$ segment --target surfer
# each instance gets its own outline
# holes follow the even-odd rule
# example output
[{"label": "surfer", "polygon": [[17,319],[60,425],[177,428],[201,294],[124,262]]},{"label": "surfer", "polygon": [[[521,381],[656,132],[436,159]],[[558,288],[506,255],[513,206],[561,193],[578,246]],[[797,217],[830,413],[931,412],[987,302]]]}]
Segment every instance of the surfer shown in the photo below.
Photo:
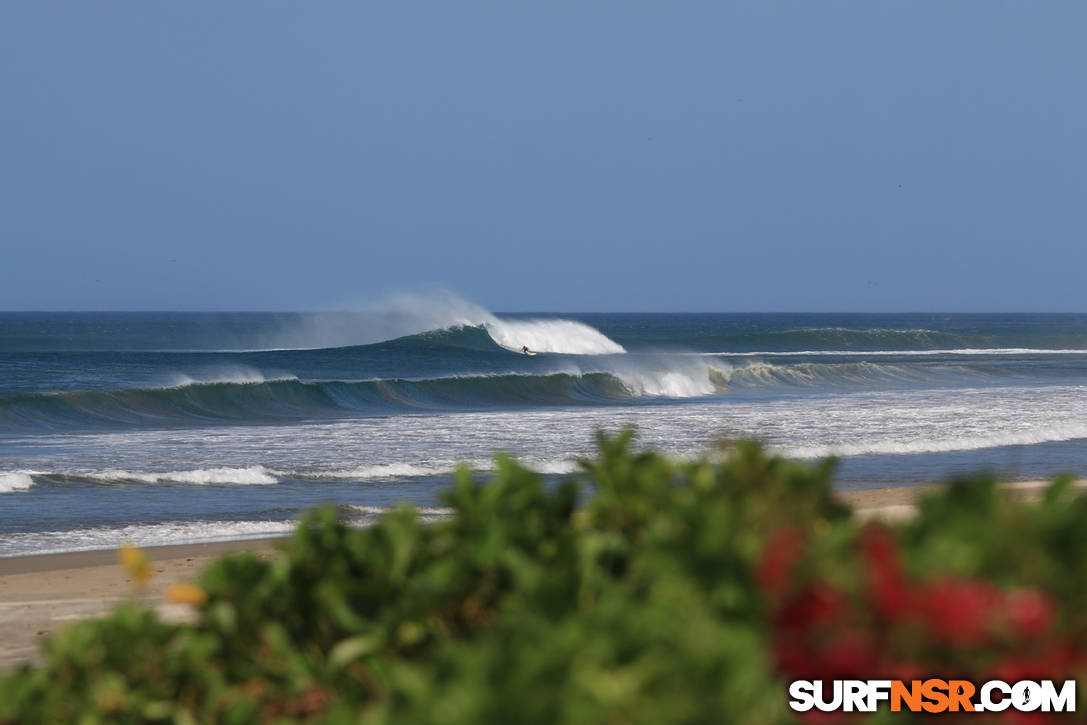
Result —
[{"label": "surfer", "polygon": [[531,352],[527,346],[528,345],[526,345],[521,348],[520,352],[524,354],[531,354]]}]

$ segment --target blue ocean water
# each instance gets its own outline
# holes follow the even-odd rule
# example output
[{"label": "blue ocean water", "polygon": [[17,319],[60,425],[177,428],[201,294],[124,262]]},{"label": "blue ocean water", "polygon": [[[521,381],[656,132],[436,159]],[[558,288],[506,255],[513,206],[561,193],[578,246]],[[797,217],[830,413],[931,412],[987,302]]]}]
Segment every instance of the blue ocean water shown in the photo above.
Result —
[{"label": "blue ocean water", "polygon": [[636,426],[640,442],[683,456],[699,456],[720,440],[755,436],[786,455],[801,458],[841,455],[840,486],[915,485],[965,471],[992,470],[1008,478],[1040,478],[1062,471],[1087,473],[1087,315],[1027,314],[496,314],[450,296],[397,299],[379,308],[337,313],[0,313],[0,555],[110,547],[124,540],[149,545],[284,533],[301,510],[325,501],[341,506],[346,515],[364,519],[399,501],[412,501],[439,517],[438,497],[459,461],[486,473],[494,450],[507,450],[547,475],[576,471],[578,457],[591,453],[594,431]]}]

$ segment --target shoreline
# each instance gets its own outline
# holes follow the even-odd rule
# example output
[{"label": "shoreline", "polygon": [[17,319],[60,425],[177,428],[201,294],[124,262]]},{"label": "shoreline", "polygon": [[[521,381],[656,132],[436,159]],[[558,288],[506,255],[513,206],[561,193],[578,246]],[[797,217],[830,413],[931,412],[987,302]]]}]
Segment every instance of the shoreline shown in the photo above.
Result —
[{"label": "shoreline", "polygon": [[[146,547],[141,549],[151,562],[151,577],[144,587],[136,587],[119,563],[116,549],[40,554],[27,554],[0,558],[0,669],[39,661],[38,643],[40,639],[73,621],[102,615],[124,601],[142,601],[155,608],[166,620],[181,621],[192,614],[187,606],[167,603],[162,596],[171,584],[193,580],[214,560],[227,553],[250,551],[260,555],[271,555],[276,544],[287,537],[268,537],[253,539]],[[913,514],[917,500],[925,494],[941,488],[943,484],[840,490],[835,494],[853,507],[856,516],[866,519],[904,520]],[[1000,484],[1025,500],[1036,499],[1049,481],[1021,481]],[[1072,484],[1078,490],[1087,490],[1087,479],[1079,479]]]},{"label": "shoreline", "polygon": [[[118,557],[116,548],[62,552],[28,553],[0,557],[0,577],[15,574],[51,571],[59,568],[70,569],[115,565]],[[180,544],[171,544],[139,547],[154,563],[193,557],[212,557],[222,554],[245,550],[266,550],[274,542],[288,537],[274,536],[221,541]]]}]

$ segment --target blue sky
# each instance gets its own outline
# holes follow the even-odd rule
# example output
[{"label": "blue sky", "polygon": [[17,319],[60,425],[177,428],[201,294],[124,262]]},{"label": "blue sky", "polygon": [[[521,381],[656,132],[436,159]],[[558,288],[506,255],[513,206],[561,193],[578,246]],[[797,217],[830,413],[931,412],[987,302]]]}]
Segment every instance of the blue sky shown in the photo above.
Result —
[{"label": "blue sky", "polygon": [[549,3],[5,2],[0,16],[0,309],[315,309],[438,284],[497,310],[769,311],[1083,311],[1087,244],[1087,56],[1082,49],[1087,5],[1071,2],[820,2]]}]

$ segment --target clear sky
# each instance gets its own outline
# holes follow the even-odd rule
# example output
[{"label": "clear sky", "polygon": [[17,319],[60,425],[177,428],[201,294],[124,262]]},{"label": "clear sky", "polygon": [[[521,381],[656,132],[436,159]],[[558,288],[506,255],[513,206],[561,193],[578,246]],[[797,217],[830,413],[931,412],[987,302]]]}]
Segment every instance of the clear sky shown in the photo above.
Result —
[{"label": "clear sky", "polygon": [[930,311],[1087,311],[1087,4],[1080,2],[829,2],[91,2],[34,0],[0,5],[0,309],[313,309],[428,285],[442,285],[492,309],[533,311]]}]

